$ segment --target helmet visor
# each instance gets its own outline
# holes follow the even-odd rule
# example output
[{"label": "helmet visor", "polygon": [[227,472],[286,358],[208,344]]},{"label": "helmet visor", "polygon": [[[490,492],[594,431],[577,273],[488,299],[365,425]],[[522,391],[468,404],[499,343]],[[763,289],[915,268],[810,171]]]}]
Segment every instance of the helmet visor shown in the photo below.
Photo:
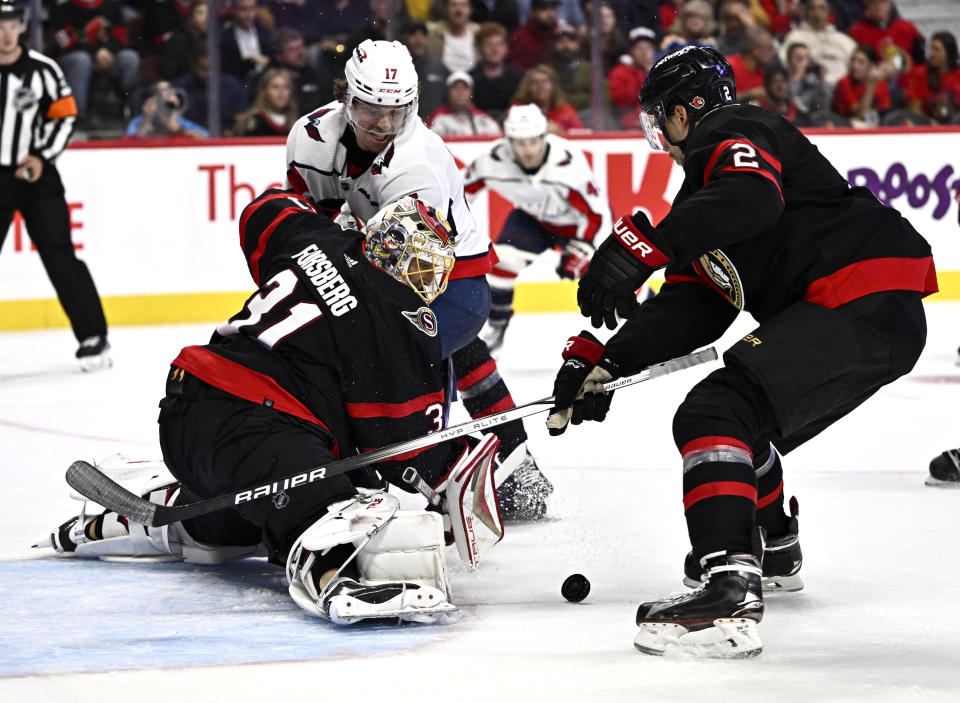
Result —
[{"label": "helmet visor", "polygon": [[388,106],[374,105],[363,101],[355,97],[351,97],[347,102],[347,116],[351,123],[356,127],[381,138],[397,134],[402,128],[415,109],[416,101],[404,105],[394,106]]},{"label": "helmet visor", "polygon": [[668,145],[663,132],[664,126],[663,111],[662,104],[658,103],[648,108],[641,108],[640,117],[642,130],[651,148],[657,151],[668,151]]}]

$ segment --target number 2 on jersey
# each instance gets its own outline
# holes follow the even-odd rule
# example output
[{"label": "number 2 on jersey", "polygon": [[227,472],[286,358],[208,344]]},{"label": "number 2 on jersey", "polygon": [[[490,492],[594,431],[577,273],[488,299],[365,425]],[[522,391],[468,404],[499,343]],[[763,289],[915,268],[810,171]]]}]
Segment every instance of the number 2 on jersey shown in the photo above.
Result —
[{"label": "number 2 on jersey", "polygon": [[[284,269],[269,280],[265,286],[266,294],[259,292],[250,298],[246,305],[247,317],[233,319],[218,326],[217,332],[224,336],[237,335],[243,327],[258,324],[264,316],[278,306],[293,293],[298,281],[296,274],[291,269]],[[317,304],[299,302],[290,307],[285,316],[277,322],[264,329],[255,337],[268,348],[273,348],[279,341],[323,315]]]}]

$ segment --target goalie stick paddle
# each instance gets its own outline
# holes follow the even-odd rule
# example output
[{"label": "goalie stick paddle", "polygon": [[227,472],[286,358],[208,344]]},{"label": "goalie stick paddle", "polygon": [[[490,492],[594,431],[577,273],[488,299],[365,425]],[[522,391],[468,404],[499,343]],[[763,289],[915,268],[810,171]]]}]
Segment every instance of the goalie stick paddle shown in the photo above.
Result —
[{"label": "goalie stick paddle", "polygon": [[[555,397],[551,396],[493,415],[458,424],[417,438],[400,442],[375,450],[351,456],[324,466],[320,466],[249,489],[184,505],[170,506],[158,505],[130,492],[90,463],[80,460],[71,464],[66,473],[66,482],[85,497],[137,523],[153,527],[158,527],[208,514],[280,493],[412,451],[432,446],[452,439],[487,430],[502,424],[547,411],[553,406]],[[605,390],[612,391],[718,359],[715,348],[710,347],[647,368],[634,375],[614,380],[603,385]]]}]

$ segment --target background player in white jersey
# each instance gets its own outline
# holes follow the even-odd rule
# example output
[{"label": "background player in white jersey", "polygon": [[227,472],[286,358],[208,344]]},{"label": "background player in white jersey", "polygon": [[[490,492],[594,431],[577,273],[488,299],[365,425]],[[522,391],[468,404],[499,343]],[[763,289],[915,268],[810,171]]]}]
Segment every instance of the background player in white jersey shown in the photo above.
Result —
[{"label": "background player in white jersey", "polygon": [[513,310],[514,285],[517,275],[545,250],[564,247],[556,273],[562,278],[579,279],[592,258],[597,232],[608,233],[612,224],[611,211],[605,195],[595,184],[592,171],[581,149],[562,137],[547,134],[547,119],[535,104],[511,106],[504,123],[506,137],[493,143],[489,151],[477,158],[465,172],[465,188],[468,198],[489,187],[515,205],[498,237],[495,249],[499,260],[488,277],[491,287],[492,303],[488,326],[482,336],[492,351],[500,347]]},{"label": "background player in white jersey", "polygon": [[[398,42],[365,40],[352,53],[345,67],[345,80],[335,81],[335,100],[300,118],[291,130],[287,143],[287,184],[298,193],[305,194],[345,226],[370,218],[383,204],[412,194],[442,211],[453,230],[456,243],[456,264],[447,291],[430,304],[437,318],[444,358],[451,358],[460,396],[472,418],[504,411],[515,405],[484,342],[477,336],[489,314],[490,292],[485,276],[497,261],[488,237],[478,229],[464,197],[462,176],[441,138],[426,128],[417,115],[419,81],[408,50]],[[546,498],[553,489],[526,448],[526,434],[521,421],[503,424],[495,431],[501,442],[499,475],[502,512],[507,519],[541,519],[546,513]]]}]

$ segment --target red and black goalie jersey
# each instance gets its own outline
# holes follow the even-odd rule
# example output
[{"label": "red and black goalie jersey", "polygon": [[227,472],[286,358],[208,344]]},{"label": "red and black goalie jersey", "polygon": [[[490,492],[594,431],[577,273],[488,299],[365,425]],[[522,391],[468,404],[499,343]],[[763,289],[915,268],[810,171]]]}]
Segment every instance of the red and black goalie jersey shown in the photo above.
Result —
[{"label": "red and black goalie jersey", "polygon": [[[364,238],[359,232],[342,230],[326,216],[318,214],[300,194],[270,189],[245,208],[240,221],[240,242],[258,291],[247,300],[243,310],[218,327],[209,345],[185,347],[173,363],[207,383],[236,396],[295,416],[332,436],[338,457],[417,437],[442,427],[444,398],[440,343],[435,317],[415,292],[376,268],[363,255]],[[396,475],[404,466],[415,465],[427,481],[443,475],[463,446],[450,442],[395,458],[394,462],[376,466],[401,487]]]},{"label": "red and black goalie jersey", "polygon": [[[717,108],[696,125],[685,152],[685,179],[669,213],[655,229],[668,243],[673,257],[666,270],[666,282],[656,297],[646,302],[606,347],[612,359],[629,359],[627,371],[676,356],[718,339],[742,309],[748,311],[761,323],[795,302],[806,301],[833,308],[871,293],[893,290],[917,291],[924,295],[937,291],[936,274],[929,244],[896,210],[884,206],[866,188],[853,188],[803,134],[780,116],[755,106],[735,104]],[[637,347],[644,349],[643,359],[636,355]],[[649,329],[661,332],[651,340]]]}]

